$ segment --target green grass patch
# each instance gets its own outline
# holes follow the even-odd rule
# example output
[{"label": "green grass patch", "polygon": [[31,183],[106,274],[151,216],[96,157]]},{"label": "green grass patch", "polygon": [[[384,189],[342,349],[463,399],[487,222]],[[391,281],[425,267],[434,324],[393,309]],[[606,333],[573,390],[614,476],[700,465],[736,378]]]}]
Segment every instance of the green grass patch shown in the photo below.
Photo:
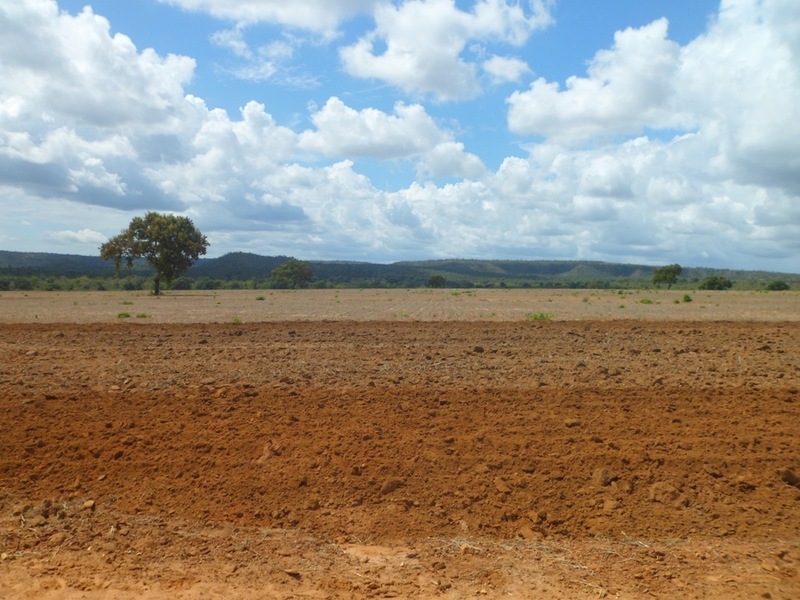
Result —
[{"label": "green grass patch", "polygon": [[532,321],[547,321],[552,320],[555,314],[548,312],[538,312],[536,313],[528,313],[526,316],[527,320]]}]

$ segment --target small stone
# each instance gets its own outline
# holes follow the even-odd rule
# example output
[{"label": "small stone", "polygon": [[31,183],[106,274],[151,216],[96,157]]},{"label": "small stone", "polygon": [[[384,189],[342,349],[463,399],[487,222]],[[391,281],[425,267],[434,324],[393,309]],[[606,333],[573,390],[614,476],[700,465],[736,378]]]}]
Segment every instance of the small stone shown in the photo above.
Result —
[{"label": "small stone", "polygon": [[403,485],[402,481],[398,479],[389,479],[381,486],[380,491],[380,495],[386,495],[392,493]]},{"label": "small stone", "polygon": [[541,539],[541,534],[536,532],[530,527],[526,525],[520,528],[518,535],[527,541],[535,541]]},{"label": "small stone", "polygon": [[599,468],[594,471],[592,478],[593,482],[598,486],[603,487],[607,487],[613,482],[617,480],[618,478],[610,473],[607,469],[603,468]]},{"label": "small stone", "polygon": [[498,492],[505,494],[510,493],[511,489],[509,486],[501,477],[497,477],[494,482],[496,488]]},{"label": "small stone", "polygon": [[285,574],[294,579],[300,580],[302,576],[302,575],[299,571],[287,569],[283,571]]},{"label": "small stone", "polygon": [[34,516],[27,520],[27,525],[31,527],[38,527],[43,525],[47,523],[47,519],[43,515],[39,514]]},{"label": "small stone", "polygon": [[787,484],[794,487],[800,488],[800,478],[790,469],[786,469],[781,472],[781,480]]},{"label": "small stone", "polygon": [[62,544],[66,539],[67,535],[63,532],[58,532],[54,534],[49,538],[49,544],[56,546]]},{"label": "small stone", "polygon": [[680,496],[680,494],[676,488],[670,484],[665,482],[659,482],[651,486],[648,493],[650,501],[658,502],[664,504],[673,504]]},{"label": "small stone", "polygon": [[580,420],[572,418],[573,419],[568,419],[564,421],[564,425],[569,428],[572,428],[580,426],[581,424]]},{"label": "small stone", "polygon": [[96,505],[94,500],[87,500],[82,505],[83,509],[89,510],[93,510],[95,509]]}]

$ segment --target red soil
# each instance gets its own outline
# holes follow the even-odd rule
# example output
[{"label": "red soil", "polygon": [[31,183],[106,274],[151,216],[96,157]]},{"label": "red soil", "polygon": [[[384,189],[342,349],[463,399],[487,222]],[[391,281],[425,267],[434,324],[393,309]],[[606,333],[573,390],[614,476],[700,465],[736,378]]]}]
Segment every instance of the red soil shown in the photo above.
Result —
[{"label": "red soil", "polygon": [[532,322],[346,322],[239,324],[0,325],[0,598],[286,598],[583,597],[800,598],[800,323]]}]

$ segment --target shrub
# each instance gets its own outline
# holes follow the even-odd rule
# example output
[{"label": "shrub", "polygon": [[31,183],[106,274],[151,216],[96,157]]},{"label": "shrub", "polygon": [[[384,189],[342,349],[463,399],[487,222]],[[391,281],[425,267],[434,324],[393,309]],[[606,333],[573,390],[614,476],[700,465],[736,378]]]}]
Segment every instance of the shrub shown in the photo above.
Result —
[{"label": "shrub", "polygon": [[527,319],[531,321],[544,321],[551,320],[555,314],[547,312],[539,312],[537,313],[528,313],[526,316]]},{"label": "shrub", "polygon": [[723,290],[730,289],[733,285],[732,281],[722,276],[708,276],[698,287],[699,290]]},{"label": "shrub", "polygon": [[790,289],[790,286],[785,282],[781,280],[776,280],[767,284],[766,289],[770,291],[785,291]]},{"label": "shrub", "polygon": [[181,277],[174,280],[169,287],[172,290],[192,290],[193,281],[191,278],[185,277]]}]

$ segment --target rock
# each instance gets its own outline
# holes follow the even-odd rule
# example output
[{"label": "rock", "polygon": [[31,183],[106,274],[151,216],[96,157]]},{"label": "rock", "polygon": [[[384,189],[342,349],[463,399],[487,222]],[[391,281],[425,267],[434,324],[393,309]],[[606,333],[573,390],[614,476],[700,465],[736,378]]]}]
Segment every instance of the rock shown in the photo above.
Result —
[{"label": "rock", "polygon": [[47,523],[47,519],[40,514],[34,516],[27,520],[27,525],[31,527],[37,527],[45,525]]},{"label": "rock", "polygon": [[577,427],[581,425],[581,421],[573,418],[574,419],[567,419],[564,421],[564,425],[568,428],[572,428]]},{"label": "rock", "polygon": [[499,477],[494,480],[494,484],[498,492],[505,494],[510,493],[511,489],[509,486],[502,478]]},{"label": "rock", "polygon": [[380,489],[380,495],[387,495],[393,492],[399,488],[403,485],[402,481],[398,479],[389,479],[383,483]]},{"label": "rock", "polygon": [[83,509],[89,510],[93,510],[95,509],[96,505],[94,500],[87,500],[82,505]]},{"label": "rock", "polygon": [[603,504],[603,508],[602,509],[605,514],[610,514],[619,508],[619,502],[614,499],[606,499]]},{"label": "rock", "polygon": [[737,477],[737,486],[740,491],[746,492],[750,492],[755,490],[757,486],[752,482],[751,477],[745,475]]},{"label": "rock", "polygon": [[664,482],[659,482],[652,485],[649,490],[648,496],[651,501],[658,502],[664,504],[672,504],[680,497],[680,493],[675,487],[668,483]]},{"label": "rock", "polygon": [[610,473],[607,469],[603,468],[597,468],[594,472],[592,478],[593,482],[598,486],[602,487],[606,487],[619,478]]},{"label": "rock", "polygon": [[66,539],[67,536],[65,532],[58,532],[54,534],[49,538],[49,544],[55,546],[62,544]]},{"label": "rock", "polygon": [[289,569],[287,569],[283,571],[285,574],[294,579],[298,580],[302,578],[302,574],[298,571]]},{"label": "rock", "polygon": [[521,527],[518,533],[519,536],[527,541],[536,541],[542,538],[540,533],[535,532],[532,528],[526,525],[526,526]]},{"label": "rock", "polygon": [[781,480],[785,483],[796,488],[800,488],[800,478],[790,469],[786,469],[781,472]]}]

